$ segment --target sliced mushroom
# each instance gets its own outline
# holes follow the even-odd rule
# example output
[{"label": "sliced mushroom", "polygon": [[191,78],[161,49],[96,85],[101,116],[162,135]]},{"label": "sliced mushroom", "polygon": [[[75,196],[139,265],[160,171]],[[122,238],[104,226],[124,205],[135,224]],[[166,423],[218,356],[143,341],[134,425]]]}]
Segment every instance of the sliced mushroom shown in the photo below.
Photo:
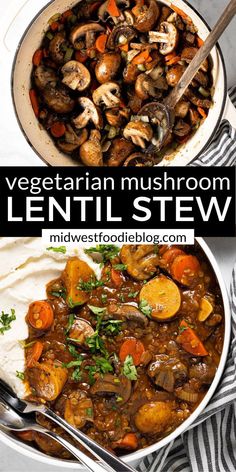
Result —
[{"label": "sliced mushroom", "polygon": [[[188,47],[184,48],[181,54],[181,60],[186,61],[184,62],[190,63],[198,51],[198,48],[194,47]],[[208,72],[209,65],[208,60],[209,59],[205,59],[202,64],[200,68],[204,73]]]},{"label": "sliced mushroom", "polygon": [[43,89],[49,84],[55,87],[56,86],[57,78],[55,71],[53,69],[40,65],[35,69],[34,74],[34,80],[37,87],[41,90]]},{"label": "sliced mushroom", "polygon": [[134,114],[138,113],[140,110],[142,106],[142,99],[140,99],[134,91],[134,90],[130,91],[128,93],[129,98],[128,105],[128,106]]},{"label": "sliced mushroom", "polygon": [[116,381],[117,377],[110,374],[105,374],[104,376],[96,380],[95,384],[91,387],[90,392],[93,395],[116,394],[119,399],[123,399],[118,403],[121,405],[127,402],[131,395],[131,382],[128,378],[122,375],[118,377],[119,382]]},{"label": "sliced mushroom", "polygon": [[79,129],[83,128],[87,126],[88,122],[93,122],[96,128],[100,129],[102,126],[102,118],[100,110],[99,110],[89,98],[85,97],[80,97],[78,100],[79,103],[84,110],[84,111],[73,120],[75,127]]},{"label": "sliced mushroom", "polygon": [[126,320],[134,322],[141,326],[146,327],[148,324],[148,320],[146,316],[136,307],[133,305],[126,304],[122,304],[110,303],[112,304],[108,305],[107,310],[108,315],[111,315],[113,319],[116,318],[114,319]]},{"label": "sliced mushroom", "polygon": [[58,64],[62,64],[64,63],[64,59],[65,53],[62,49],[62,47],[64,44],[66,40],[65,38],[65,34],[62,32],[58,32],[50,42],[49,47],[49,52],[52,59],[52,60]]},{"label": "sliced mushroom", "polygon": [[149,31],[149,42],[152,43],[156,43],[154,42],[160,43],[159,51],[162,55],[166,55],[169,54],[177,47],[179,36],[178,30],[176,28],[172,23],[164,22],[162,22],[160,27],[160,31]]},{"label": "sliced mushroom", "polygon": [[125,120],[129,119],[130,113],[130,112],[128,108],[121,109],[117,108],[113,108],[105,111],[105,115],[108,123],[112,126],[117,127],[115,126],[119,127],[123,124],[124,120]]},{"label": "sliced mushroom", "polygon": [[179,120],[178,120],[173,129],[173,133],[177,136],[182,137],[186,136],[190,133],[191,129],[190,125],[183,120],[181,119]]},{"label": "sliced mushroom", "polygon": [[204,87],[207,87],[209,82],[209,80],[208,75],[201,70],[199,70],[195,76],[194,79],[196,81]]},{"label": "sliced mushroom", "polygon": [[185,118],[187,115],[190,107],[190,103],[189,102],[185,100],[182,100],[178,102],[178,103],[175,107],[175,115],[176,117]]},{"label": "sliced mushroom", "polygon": [[64,417],[67,422],[76,428],[80,429],[88,422],[93,421],[93,404],[91,399],[86,396],[85,392],[77,390],[69,394],[68,398],[66,400],[65,404]]},{"label": "sliced mushroom", "polygon": [[110,49],[114,49],[119,46],[121,46],[127,43],[133,39],[136,35],[135,31],[132,27],[124,25],[122,25],[114,27],[108,38],[107,44],[107,48]]},{"label": "sliced mushroom", "polygon": [[177,358],[171,358],[170,356],[163,354],[159,354],[161,355],[156,355],[154,361],[149,365],[148,370],[148,375],[154,380],[155,384],[169,392],[174,392],[175,382],[181,383],[185,382],[187,377],[188,371],[187,366]]},{"label": "sliced mushroom", "polygon": [[[122,12],[120,12],[120,16],[118,17],[113,16],[108,13],[107,8],[108,4],[108,0],[107,0],[99,7],[98,14],[99,19],[105,22],[110,18],[112,18],[113,21],[115,25],[116,24],[122,21],[123,22],[124,22],[126,17],[124,16]],[[116,3],[119,7],[120,5],[124,8],[128,8],[130,5],[130,4],[129,0],[116,0]]]},{"label": "sliced mushroom", "polygon": [[207,99],[204,99],[197,96],[192,89],[188,88],[185,93],[185,95],[190,101],[192,103],[196,106],[198,107],[207,108],[207,109],[211,108],[212,104],[211,100]]},{"label": "sliced mushroom", "polygon": [[167,113],[165,105],[160,102],[151,102],[144,105],[138,113],[138,115],[142,119],[151,123],[154,129],[155,134],[152,140],[152,146],[146,149],[149,152],[157,151],[163,146],[167,143],[170,138],[170,131],[172,128],[174,119],[174,115],[171,113]]},{"label": "sliced mushroom", "polygon": [[111,80],[115,77],[120,67],[121,62],[121,58],[120,53],[116,52],[107,52],[109,53],[102,54],[99,58],[96,65],[95,70],[95,74],[98,81],[98,82],[102,84]]},{"label": "sliced mushroom", "polygon": [[134,279],[139,280],[144,280],[148,279],[154,275],[157,271],[159,260],[155,245],[123,245],[121,251],[120,255],[122,263],[127,266],[127,271]]},{"label": "sliced mushroom", "polygon": [[143,154],[142,152],[138,152],[131,154],[125,161],[122,166],[128,167],[128,166],[132,167],[136,167],[153,166],[155,163],[154,157],[152,155],[148,156],[147,154]]},{"label": "sliced mushroom", "polygon": [[168,70],[166,74],[166,79],[169,86],[174,87],[177,85],[185,70],[185,68],[184,66],[180,64],[177,64],[168,69]]},{"label": "sliced mushroom", "polygon": [[93,22],[95,23],[90,23],[82,25],[77,25],[72,31],[70,36],[70,40],[73,45],[75,49],[80,49],[79,40],[80,42],[81,38],[85,37],[85,42],[86,48],[90,48],[94,45],[95,39],[96,34],[99,33],[103,32],[105,28],[101,25],[98,23]]},{"label": "sliced mushroom", "polygon": [[43,98],[47,106],[52,110],[60,114],[69,113],[73,110],[75,105],[75,101],[71,98],[68,92],[64,88],[60,87],[52,87],[51,85],[48,85],[43,89],[42,94]]},{"label": "sliced mushroom", "polygon": [[70,154],[71,153],[80,146],[86,141],[88,137],[88,133],[86,129],[82,129],[82,130],[79,135],[74,131],[71,125],[67,124],[66,127],[66,131],[64,136],[65,140],[62,142],[59,140],[57,143],[57,145],[62,151]]},{"label": "sliced mushroom", "polygon": [[68,62],[62,67],[61,71],[64,77],[63,78],[62,82],[66,85],[73,90],[83,91],[89,86],[91,79],[90,73],[88,69],[81,63],[77,61],[73,60],[72,60]]},{"label": "sliced mushroom", "polygon": [[198,126],[199,122],[200,124],[200,119],[201,119],[199,114],[198,111],[192,108],[190,108],[189,111],[190,122],[192,126]]},{"label": "sliced mushroom", "polygon": [[130,84],[136,81],[137,78],[140,73],[140,72],[136,65],[131,62],[129,63],[128,63],[123,72],[123,74],[124,82]]},{"label": "sliced mushroom", "polygon": [[145,141],[150,142],[153,136],[153,131],[151,127],[148,123],[144,123],[140,121],[129,122],[124,129],[123,134],[126,139],[131,139],[134,144],[144,149],[146,148],[146,144]]},{"label": "sliced mushroom", "polygon": [[85,166],[90,166],[94,167],[99,166],[103,166],[103,157],[101,143],[100,141],[101,137],[100,133],[96,130],[92,130],[90,134],[89,140],[86,141],[81,145],[80,150],[80,158],[82,162]]},{"label": "sliced mushroom", "polygon": [[107,82],[98,87],[93,93],[93,100],[95,104],[99,106],[99,105],[103,104],[108,108],[117,107],[120,102],[120,97],[119,99],[120,91],[120,87],[117,83],[113,82]]},{"label": "sliced mushroom", "polygon": [[150,76],[145,73],[143,73],[138,76],[135,83],[135,91],[139,98],[143,100],[145,100],[149,98],[150,97],[160,98],[162,94],[160,90],[167,90],[168,86],[164,77],[160,77],[156,80],[153,80]]},{"label": "sliced mushroom", "polygon": [[127,158],[133,150],[134,149],[134,145],[129,141],[123,138],[117,138],[115,139],[114,139],[109,150],[107,165],[112,167],[121,165],[123,161]]},{"label": "sliced mushroom", "polygon": [[148,0],[146,4],[144,4],[140,2],[140,8],[138,12],[139,13],[135,15],[135,21],[134,26],[138,31],[143,32],[147,32],[151,30],[154,26],[155,25],[160,14],[160,9],[157,2],[154,0]]},{"label": "sliced mushroom", "polygon": [[68,334],[68,337],[72,343],[75,342],[77,346],[78,345],[84,345],[87,337],[89,337],[93,335],[94,334],[94,330],[89,322],[81,318],[77,318],[74,322]]}]

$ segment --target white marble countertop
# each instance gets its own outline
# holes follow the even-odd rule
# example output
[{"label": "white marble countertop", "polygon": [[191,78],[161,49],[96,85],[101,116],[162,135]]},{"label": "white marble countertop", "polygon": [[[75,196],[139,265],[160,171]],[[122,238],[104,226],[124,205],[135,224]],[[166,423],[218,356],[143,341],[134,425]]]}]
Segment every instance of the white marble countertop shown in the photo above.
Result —
[{"label": "white marble countertop", "polygon": [[[56,470],[63,472],[76,472],[76,469],[60,468],[45,465],[28,458],[14,451],[0,442],[0,455],[1,459],[0,464],[0,472],[41,472],[43,468],[43,472],[56,472]],[[214,254],[219,264],[228,290],[230,286],[230,282],[233,266],[236,262],[236,238],[206,238],[206,241]]]}]

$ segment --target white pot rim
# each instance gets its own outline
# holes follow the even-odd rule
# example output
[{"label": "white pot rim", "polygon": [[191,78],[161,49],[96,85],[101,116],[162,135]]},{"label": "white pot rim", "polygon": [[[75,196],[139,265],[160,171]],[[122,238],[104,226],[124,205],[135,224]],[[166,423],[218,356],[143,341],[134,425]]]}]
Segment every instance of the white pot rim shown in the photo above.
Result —
[{"label": "white pot rim", "polygon": [[[45,12],[46,9],[57,0],[50,0],[34,17],[24,32],[18,44],[15,55],[13,61],[11,73],[11,93],[14,111],[18,124],[26,140],[31,148],[36,154],[39,158],[49,166],[51,166],[51,164],[45,160],[41,153],[37,149],[28,136],[27,132],[22,124],[18,114],[14,94],[14,77],[15,69],[17,62],[18,54],[25,39],[27,35],[34,23],[41,14]],[[207,148],[212,140],[218,128],[223,117],[227,99],[227,79],[225,63],[221,49],[217,42],[216,48],[219,58],[219,62],[222,68],[223,79],[221,85],[223,86],[222,95],[222,102],[220,107],[220,111],[218,111],[218,117],[211,132],[206,141],[203,140],[203,144],[199,148],[198,152],[194,155],[192,159],[190,157],[187,163],[188,164],[200,157],[204,152]],[[211,30],[208,24],[199,12],[186,0],[180,0],[195,13],[208,30],[210,32]],[[78,165],[75,163],[67,156],[68,164],[66,162],[66,158],[63,160],[61,165]],[[167,165],[162,162],[157,165]],[[171,165],[175,165],[175,159],[172,160],[173,164]],[[178,166],[182,164],[177,163]]]},{"label": "white pot rim", "polygon": [[[220,380],[224,369],[227,358],[230,340],[231,330],[231,316],[230,305],[226,286],[219,267],[213,254],[205,241],[201,238],[195,238],[201,249],[211,265],[214,272],[220,288],[224,306],[225,321],[224,344],[219,365],[213,381],[208,391],[202,401],[190,417],[170,434],[158,442],[152,445],[125,456],[122,459],[127,463],[131,463],[140,460],[144,457],[160,449],[168,444],[186,431],[203,411],[213,395]],[[84,470],[81,465],[74,461],[67,461],[51,457],[27,445],[20,442],[15,438],[0,430],[0,441],[17,451],[30,458],[54,466]]]}]

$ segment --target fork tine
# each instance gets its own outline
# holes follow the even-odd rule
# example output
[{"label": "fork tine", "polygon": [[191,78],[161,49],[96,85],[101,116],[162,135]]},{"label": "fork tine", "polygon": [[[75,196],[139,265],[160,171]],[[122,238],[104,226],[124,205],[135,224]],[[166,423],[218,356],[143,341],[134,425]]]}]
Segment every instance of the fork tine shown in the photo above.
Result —
[{"label": "fork tine", "polygon": [[16,397],[15,393],[10,388],[4,381],[0,380],[0,397],[5,401],[12,407],[16,410],[21,411],[19,412],[24,412],[25,408],[26,408],[26,404],[22,401]]}]

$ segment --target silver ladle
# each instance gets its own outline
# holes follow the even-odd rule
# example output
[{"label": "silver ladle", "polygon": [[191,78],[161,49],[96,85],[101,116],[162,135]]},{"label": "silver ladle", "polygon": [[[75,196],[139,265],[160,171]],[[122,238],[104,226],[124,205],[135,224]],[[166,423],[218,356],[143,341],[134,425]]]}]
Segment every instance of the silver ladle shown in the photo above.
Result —
[{"label": "silver ladle", "polygon": [[[175,113],[174,114],[174,109],[177,104],[178,103],[198,71],[201,65],[208,56],[222,34],[236,13],[236,0],[231,0],[224,11],[213,29],[203,44],[198,51],[185,71],[177,85],[173,89],[169,95],[161,102],[153,102],[146,105],[139,111],[138,115],[143,116],[147,115],[150,119],[152,125],[158,124],[159,138],[153,147],[154,147],[156,151],[160,150],[165,144],[166,139],[173,126]],[[148,152],[150,148],[145,151]]]}]

